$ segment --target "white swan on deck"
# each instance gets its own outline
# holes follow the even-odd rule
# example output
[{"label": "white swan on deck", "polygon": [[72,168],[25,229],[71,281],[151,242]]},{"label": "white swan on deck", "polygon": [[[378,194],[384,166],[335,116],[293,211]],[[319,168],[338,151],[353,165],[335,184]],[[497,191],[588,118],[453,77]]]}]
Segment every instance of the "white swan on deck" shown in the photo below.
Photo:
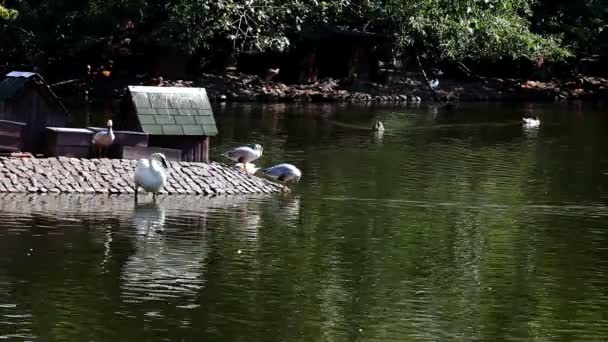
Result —
[{"label": "white swan on deck", "polygon": [[140,159],[137,164],[134,175],[135,187],[135,197],[137,200],[138,189],[141,188],[148,192],[153,193],[153,197],[156,198],[156,194],[162,190],[166,184],[168,163],[165,156],[161,153],[155,153],[151,155],[149,159]]},{"label": "white swan on deck", "polygon": [[282,182],[286,182],[293,181],[298,182],[302,176],[302,172],[295,166],[291,164],[283,163],[284,164],[279,164],[272,167],[268,168],[263,171],[267,176],[271,178],[276,179]]}]

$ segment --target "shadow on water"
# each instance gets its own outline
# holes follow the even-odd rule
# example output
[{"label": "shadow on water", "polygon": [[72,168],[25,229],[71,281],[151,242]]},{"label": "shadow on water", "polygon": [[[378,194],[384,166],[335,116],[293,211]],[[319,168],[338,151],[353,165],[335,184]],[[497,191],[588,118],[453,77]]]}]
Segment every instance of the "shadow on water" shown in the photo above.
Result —
[{"label": "shadow on water", "polygon": [[[264,146],[264,156],[255,163],[262,167],[280,162],[293,162],[303,170],[303,178],[290,195],[276,196],[206,198],[186,196],[159,197],[156,204],[142,198],[136,206],[131,196],[29,196],[10,194],[0,196],[0,336],[13,339],[64,340],[194,341],[207,340],[305,341],[466,340],[501,341],[556,340],[607,341],[608,328],[604,323],[608,282],[608,187],[607,118],[591,109],[548,106],[462,106],[449,113],[424,107],[246,105],[215,110],[222,135],[212,140],[215,156],[235,145],[256,141]],[[523,115],[538,115],[544,124],[531,131],[516,123]],[[387,132],[379,138],[361,127],[370,127],[374,120],[383,120]]]}]

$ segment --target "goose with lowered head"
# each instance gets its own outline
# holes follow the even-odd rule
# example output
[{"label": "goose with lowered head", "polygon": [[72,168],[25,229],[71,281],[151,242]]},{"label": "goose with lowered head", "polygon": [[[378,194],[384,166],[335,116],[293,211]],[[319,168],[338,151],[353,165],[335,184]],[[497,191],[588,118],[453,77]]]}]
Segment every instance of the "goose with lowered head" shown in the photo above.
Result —
[{"label": "goose with lowered head", "polygon": [[263,171],[269,178],[275,179],[281,182],[288,182],[293,181],[298,182],[302,176],[302,172],[295,166],[291,164],[283,163],[284,164],[279,164],[272,167],[268,168]]},{"label": "goose with lowered head", "polygon": [[160,192],[165,186],[167,179],[167,174],[168,164],[165,156],[161,153],[153,153],[149,159],[140,159],[136,166],[134,175],[135,187],[135,197],[137,201],[138,188],[141,188],[150,193],[153,193],[153,198],[155,199],[158,192]]}]

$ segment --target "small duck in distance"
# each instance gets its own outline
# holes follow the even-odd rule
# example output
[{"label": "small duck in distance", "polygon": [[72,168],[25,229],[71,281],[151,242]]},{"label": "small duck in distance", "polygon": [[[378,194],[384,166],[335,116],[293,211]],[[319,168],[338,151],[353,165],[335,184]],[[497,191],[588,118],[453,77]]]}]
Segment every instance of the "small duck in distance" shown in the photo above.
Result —
[{"label": "small duck in distance", "polygon": [[432,89],[434,89],[438,87],[439,85],[439,80],[437,79],[433,79],[435,80],[431,80],[429,84]]},{"label": "small duck in distance", "polygon": [[107,125],[107,130],[95,133],[92,139],[92,143],[95,148],[97,153],[97,157],[102,158],[102,151],[105,151],[107,155],[107,150],[113,143],[115,139],[115,135],[112,128],[113,124],[112,120],[108,120]]},{"label": "small duck in distance", "polygon": [[291,164],[282,163],[263,170],[264,174],[273,179],[275,179],[281,182],[289,182],[291,181],[298,182],[302,176],[302,172],[295,166]]},{"label": "small duck in distance", "polygon": [[153,193],[153,198],[155,201],[157,193],[163,189],[166,183],[168,174],[167,175],[168,163],[163,153],[154,153],[147,159],[140,159],[137,164],[134,172],[135,192],[135,201],[137,201],[138,189],[141,188],[148,192]]},{"label": "small duck in distance", "polygon": [[537,116],[536,118],[523,118],[523,123],[525,127],[536,127],[540,126],[540,121]]},{"label": "small duck in distance", "polygon": [[257,165],[250,163],[239,163],[235,164],[234,168],[243,173],[249,175],[253,175],[259,171],[261,169],[258,167],[255,166]]},{"label": "small duck in distance", "polygon": [[254,145],[249,145],[238,147],[226,152],[222,156],[239,163],[250,163],[256,160],[261,157],[263,153],[263,149],[261,145],[257,144],[252,144]]},{"label": "small duck in distance", "polygon": [[383,125],[382,121],[376,121],[372,127],[372,131],[380,133],[385,131],[384,125]]}]

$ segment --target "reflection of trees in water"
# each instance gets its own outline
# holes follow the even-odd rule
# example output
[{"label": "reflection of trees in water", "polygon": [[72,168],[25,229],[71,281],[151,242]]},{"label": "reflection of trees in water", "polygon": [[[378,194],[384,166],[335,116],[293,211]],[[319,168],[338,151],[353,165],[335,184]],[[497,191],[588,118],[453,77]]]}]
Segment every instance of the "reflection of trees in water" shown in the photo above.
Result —
[{"label": "reflection of trees in water", "polygon": [[[157,204],[149,203],[135,206],[131,196],[31,196],[4,196],[0,204],[3,213],[15,228],[28,232],[34,219],[53,229],[48,237],[43,238],[46,246],[62,251],[68,245],[75,249],[69,253],[45,254],[42,262],[22,268],[11,266],[18,274],[18,278],[29,278],[36,275],[37,280],[21,287],[36,287],[28,298],[38,303],[32,312],[36,315],[60,303],[62,310],[55,310],[53,335],[75,338],[85,333],[80,327],[103,326],[105,313],[97,309],[109,303],[131,303],[117,310],[122,319],[141,316],[141,310],[171,317],[169,323],[176,319],[183,319],[185,312],[179,313],[173,311],[200,305],[197,294],[205,289],[209,234],[229,228],[243,244],[239,248],[255,248],[261,222],[263,196],[206,198],[190,196],[176,196],[160,197]],[[55,320],[72,321],[80,328],[67,333],[67,327]],[[107,287],[115,282],[100,281],[106,277],[116,277],[121,280],[119,288]],[[163,301],[170,304],[158,313],[158,305],[149,300]],[[17,259],[13,258],[11,263],[26,262],[24,255]],[[224,241],[218,240],[214,248],[222,248]],[[208,216],[214,217],[210,224]]]}]

